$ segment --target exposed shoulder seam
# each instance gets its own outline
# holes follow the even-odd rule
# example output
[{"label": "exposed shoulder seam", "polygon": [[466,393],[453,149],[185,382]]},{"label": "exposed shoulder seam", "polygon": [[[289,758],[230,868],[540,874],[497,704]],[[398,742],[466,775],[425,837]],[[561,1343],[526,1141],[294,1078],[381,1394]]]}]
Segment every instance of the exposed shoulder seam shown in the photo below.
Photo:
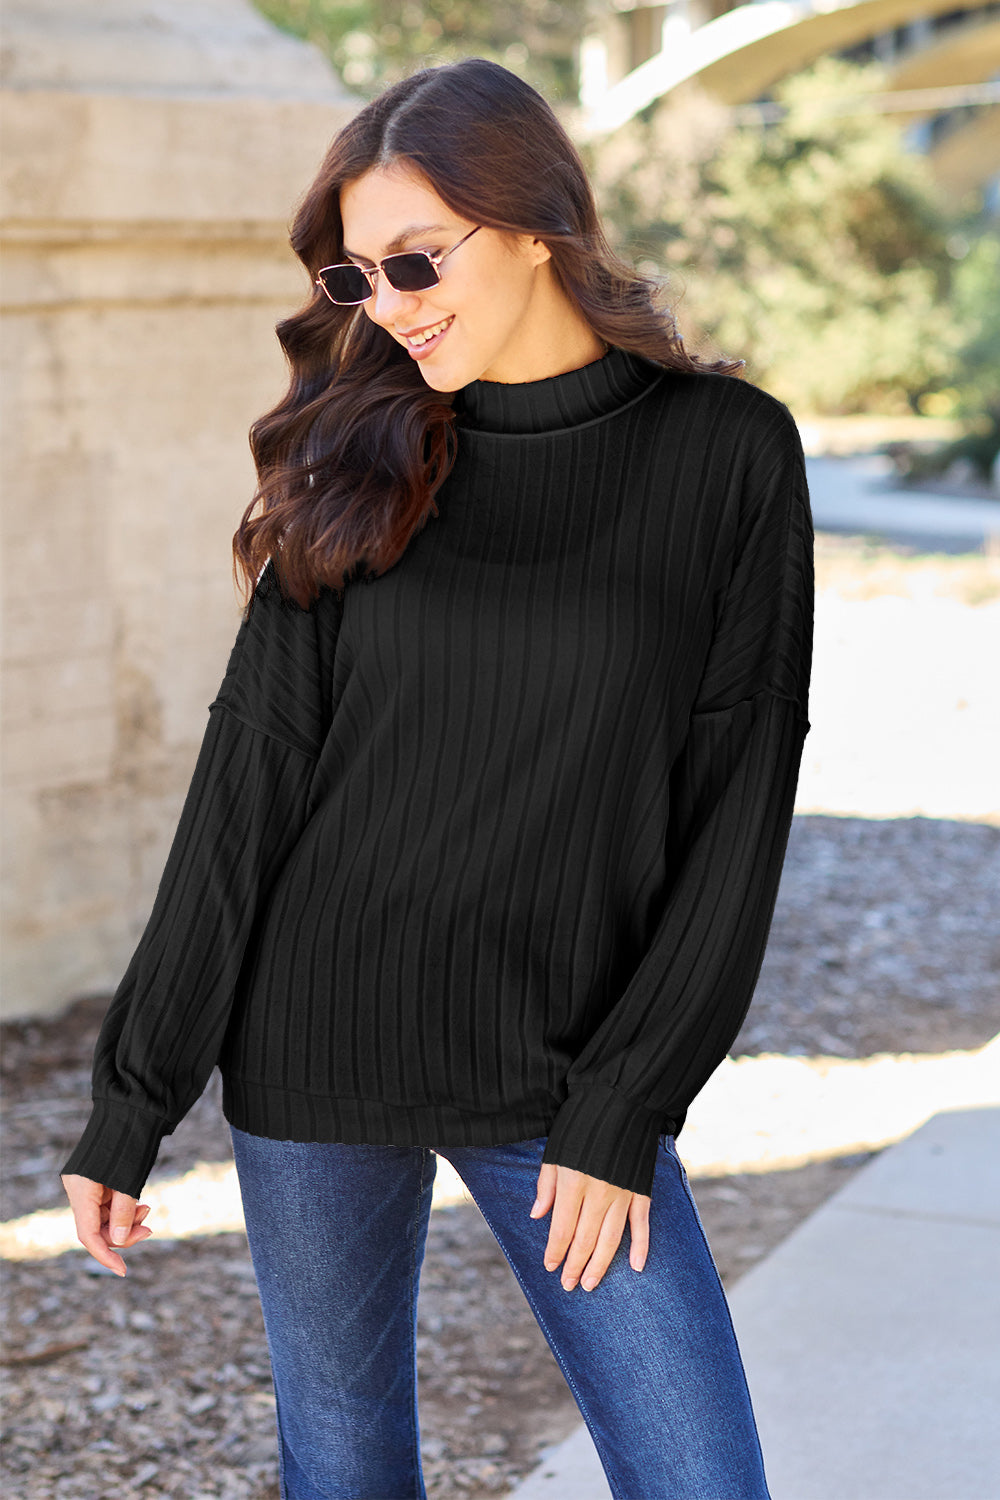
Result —
[{"label": "exposed shoulder seam", "polygon": [[246,727],[314,762],[318,761],[319,757],[318,753],[307,751],[283,737],[253,722],[233,709],[227,704],[217,697],[209,706],[209,713],[214,709],[220,709],[224,711],[232,718]]},{"label": "exposed shoulder seam", "polygon": [[703,720],[722,717],[731,714],[744,704],[753,704],[765,697],[792,705],[796,710],[796,716],[808,724],[808,719],[802,711],[800,701],[795,697],[768,686],[764,686],[758,691],[723,708],[712,710],[693,710],[690,716],[692,720],[696,719]]}]

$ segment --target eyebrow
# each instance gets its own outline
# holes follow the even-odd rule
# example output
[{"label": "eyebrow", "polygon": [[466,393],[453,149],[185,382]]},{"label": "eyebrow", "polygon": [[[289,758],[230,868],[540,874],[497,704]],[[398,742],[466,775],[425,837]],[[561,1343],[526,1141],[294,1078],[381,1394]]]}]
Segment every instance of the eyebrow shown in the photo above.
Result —
[{"label": "eyebrow", "polygon": [[[448,226],[440,225],[412,225],[399,232],[389,243],[385,253],[389,254],[397,252],[410,240],[448,232]],[[343,252],[348,257],[355,260],[368,260],[366,257],[350,250],[345,246]]]}]

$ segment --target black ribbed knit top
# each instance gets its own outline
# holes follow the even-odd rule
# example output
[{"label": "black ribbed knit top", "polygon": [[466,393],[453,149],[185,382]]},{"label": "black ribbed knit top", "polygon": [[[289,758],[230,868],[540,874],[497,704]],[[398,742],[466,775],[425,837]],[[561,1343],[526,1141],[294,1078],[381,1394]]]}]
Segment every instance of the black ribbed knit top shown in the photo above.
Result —
[{"label": "black ribbed knit top", "polygon": [[307,611],[283,597],[269,562],[235,640],[148,922],[106,1016],[94,1059],[94,1113],[66,1169],[137,1196],[159,1147],[220,1065],[226,1117],[243,1131],[284,1140],[479,1146],[548,1135],[544,1158],[640,1193],[650,1192],[659,1133],[680,1133],[688,1106],[735,1040],[759,974],[784,858],[807,719],[812,626],[812,528],[801,441],[786,405],[731,376],[673,372],[616,349],[589,366],[524,386],[476,382],[457,394],[458,458],[427,523],[383,576],[322,592]]}]

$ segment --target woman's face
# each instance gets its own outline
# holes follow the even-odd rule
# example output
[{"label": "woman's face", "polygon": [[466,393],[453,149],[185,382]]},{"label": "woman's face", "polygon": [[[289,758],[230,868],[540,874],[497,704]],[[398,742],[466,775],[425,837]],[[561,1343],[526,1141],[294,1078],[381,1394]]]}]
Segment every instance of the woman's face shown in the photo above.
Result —
[{"label": "woman's face", "polygon": [[[377,276],[375,294],[363,305],[366,315],[390,333],[418,364],[425,382],[436,391],[452,392],[479,378],[512,383],[533,379],[551,300],[555,295],[548,248],[530,236],[482,228],[439,265],[440,283],[422,292],[400,292],[391,287],[383,272]],[[343,187],[340,200],[346,258],[369,268],[389,254],[407,250],[448,251],[476,226],[448,208],[426,180],[404,161],[373,170]]]}]

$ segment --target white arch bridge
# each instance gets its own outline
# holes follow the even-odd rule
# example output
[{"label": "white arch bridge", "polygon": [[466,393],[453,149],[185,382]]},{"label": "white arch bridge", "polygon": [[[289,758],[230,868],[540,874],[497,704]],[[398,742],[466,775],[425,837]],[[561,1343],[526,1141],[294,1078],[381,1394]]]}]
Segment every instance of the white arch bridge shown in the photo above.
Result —
[{"label": "white arch bridge", "polygon": [[580,112],[574,127],[579,139],[605,137],[685,83],[695,82],[723,103],[738,107],[759,99],[782,78],[805,67],[825,53],[848,53],[869,46],[888,65],[888,81],[879,106],[896,110],[909,122],[924,121],[927,149],[940,179],[949,190],[960,195],[1000,174],[1000,4],[995,0],[967,0],[959,10],[953,0],[752,0],[713,15],[721,0],[670,0],[669,4],[631,7],[620,0],[602,30],[584,40],[581,51]]}]

